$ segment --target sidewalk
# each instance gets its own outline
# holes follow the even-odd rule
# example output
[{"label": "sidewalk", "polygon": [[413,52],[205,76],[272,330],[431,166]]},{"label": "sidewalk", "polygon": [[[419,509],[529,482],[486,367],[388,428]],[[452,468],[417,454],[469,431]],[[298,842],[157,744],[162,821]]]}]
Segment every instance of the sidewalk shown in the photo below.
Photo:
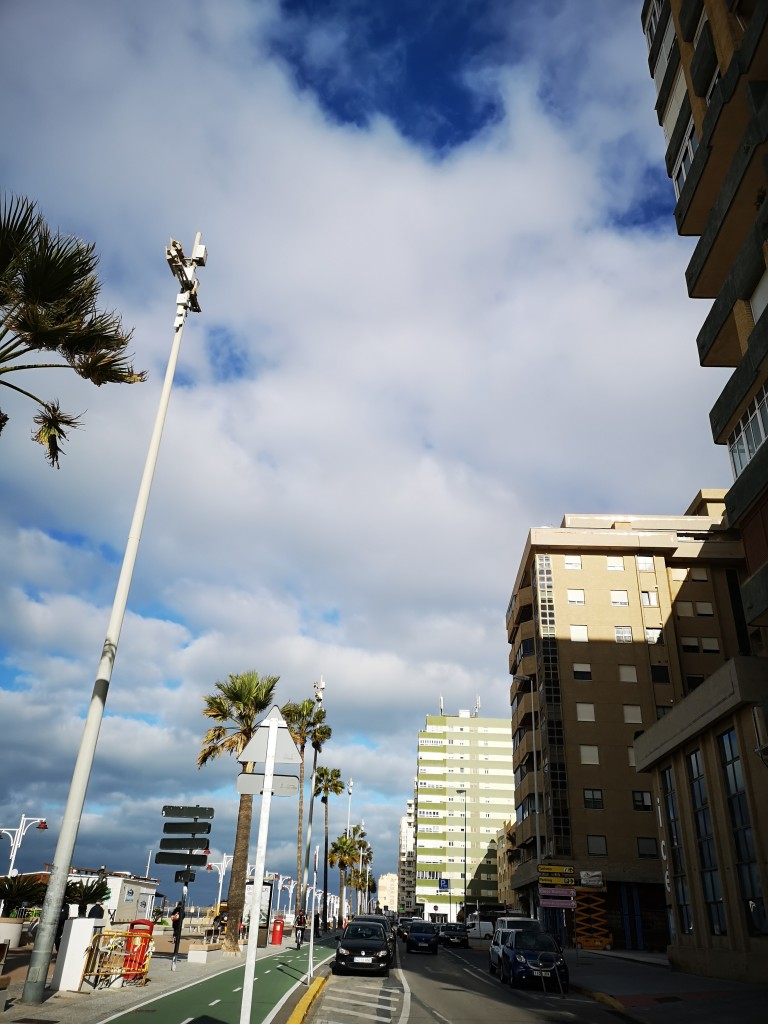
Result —
[{"label": "sidewalk", "polygon": [[610,1006],[641,1024],[763,1024],[768,1020],[768,978],[763,985],[753,985],[672,971],[665,955],[626,951],[599,952],[568,949],[565,953],[570,972],[571,988]]},{"label": "sidewalk", "polygon": [[[37,1024],[101,1024],[116,1016],[157,998],[244,965],[244,959],[224,958],[205,964],[189,963],[185,958],[191,940],[196,941],[198,937],[183,938],[180,945],[180,957],[176,969],[172,971],[171,940],[159,937],[150,965],[148,983],[143,986],[124,985],[123,987],[75,992],[56,992],[46,989],[43,1004],[25,1004],[20,1001],[32,949],[32,945],[9,951],[3,976],[11,976],[8,991],[0,992],[0,1023],[15,1024],[33,1021]],[[289,941],[280,946],[269,945],[257,949],[257,960],[280,955],[293,946]],[[285,1008],[286,1019],[293,1003],[298,1001],[306,989],[302,988]],[[326,946],[328,937],[316,942],[316,946]],[[2,1013],[3,997],[7,998],[8,1008]],[[49,974],[50,979],[55,966],[54,956]]]}]

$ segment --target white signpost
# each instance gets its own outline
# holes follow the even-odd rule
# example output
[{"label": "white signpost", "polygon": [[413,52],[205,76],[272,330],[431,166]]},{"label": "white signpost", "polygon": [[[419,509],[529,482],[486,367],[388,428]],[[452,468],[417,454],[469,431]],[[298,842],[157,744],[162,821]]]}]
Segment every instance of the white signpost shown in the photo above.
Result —
[{"label": "white signpost", "polygon": [[[264,764],[263,780],[258,783],[263,793],[262,797],[254,874],[253,878],[254,892],[261,893],[264,879],[270,808],[275,774],[274,769],[275,763],[300,764],[301,757],[278,707],[274,706],[258,726],[253,737],[237,758],[242,763],[255,762]],[[248,935],[240,1020],[240,1024],[250,1024],[258,934],[258,923],[251,920]]]}]

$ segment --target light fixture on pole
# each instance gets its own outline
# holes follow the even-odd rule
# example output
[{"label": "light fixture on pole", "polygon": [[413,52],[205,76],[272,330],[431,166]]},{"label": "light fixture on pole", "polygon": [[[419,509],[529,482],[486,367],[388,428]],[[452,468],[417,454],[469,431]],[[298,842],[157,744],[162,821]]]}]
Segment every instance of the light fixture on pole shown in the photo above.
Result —
[{"label": "light fixture on pole", "polygon": [[[316,782],[318,748],[313,744],[314,751],[310,793],[310,801],[308,815],[305,860],[303,876],[303,890],[306,894],[308,875],[312,830],[313,810]],[[323,692],[325,688],[325,683],[321,674],[320,680],[313,683],[315,699],[318,709],[322,708],[323,702]],[[305,910],[307,905],[305,895],[303,899]]]},{"label": "light fixture on pole", "polygon": [[464,902],[463,906],[464,924],[467,925],[467,833],[467,788],[456,789],[456,795],[464,795]]},{"label": "light fixture on pole", "polygon": [[[16,857],[23,838],[27,831],[35,824],[38,830],[47,830],[48,828],[46,819],[37,817],[30,817],[22,815],[18,828],[12,829],[0,828],[0,835],[4,834],[9,836],[11,843],[11,849],[8,873],[9,877],[14,874],[14,866]],[[2,914],[3,902],[0,900],[0,914]]]},{"label": "light fixture on pole", "polygon": [[218,872],[219,880],[217,902],[217,914],[220,913],[221,898],[223,883],[223,879],[227,869],[234,859],[232,855],[224,853],[221,862],[209,862],[205,870],[210,872],[215,869]]},{"label": "light fixture on pole", "polygon": [[199,312],[197,268],[206,265],[207,253],[199,232],[195,236],[191,257],[187,258],[180,243],[172,239],[165,253],[168,264],[179,285],[172,346],[138,494],[112,608],[81,739],[35,941],[21,998],[22,1003],[42,1004],[60,914],[79,829],[112,674],[156,464],[186,317],[189,310]]},{"label": "light fixture on pole", "polygon": [[345,832],[345,836],[349,838],[350,834],[351,808],[352,789],[353,787],[353,780],[350,778],[347,785],[348,801],[348,815],[347,824]]}]

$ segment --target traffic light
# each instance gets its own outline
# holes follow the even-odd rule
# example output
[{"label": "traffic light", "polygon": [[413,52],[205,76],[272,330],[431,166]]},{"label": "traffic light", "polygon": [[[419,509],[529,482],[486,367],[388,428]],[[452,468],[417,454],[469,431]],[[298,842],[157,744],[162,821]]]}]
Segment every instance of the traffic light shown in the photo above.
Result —
[{"label": "traffic light", "polygon": [[175,837],[160,839],[160,851],[155,856],[155,863],[163,865],[182,865],[186,872],[177,872],[177,881],[183,880],[178,877],[186,873],[188,882],[194,880],[194,873],[189,870],[194,867],[205,867],[207,863],[207,852],[208,846],[211,827],[210,819],[214,818],[214,809],[209,807],[166,805],[162,811],[163,817],[185,819],[189,820],[164,823],[163,834]]}]

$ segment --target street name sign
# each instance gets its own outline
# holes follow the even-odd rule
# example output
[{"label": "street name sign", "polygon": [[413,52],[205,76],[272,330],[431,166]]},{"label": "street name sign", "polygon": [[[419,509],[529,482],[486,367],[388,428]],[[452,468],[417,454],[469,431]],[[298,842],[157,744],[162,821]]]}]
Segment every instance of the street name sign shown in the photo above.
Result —
[{"label": "street name sign", "polygon": [[570,876],[546,875],[540,875],[538,877],[538,881],[540,885],[555,886],[564,886],[573,887],[575,883],[574,877]]},{"label": "street name sign", "polygon": [[562,874],[573,875],[575,874],[575,870],[573,866],[567,866],[544,864],[538,864],[537,869],[539,874]]},{"label": "street name sign", "polygon": [[208,807],[202,807],[198,805],[192,806],[185,806],[165,805],[162,810],[162,817],[201,819],[213,819],[214,815],[214,808]]},{"label": "street name sign", "polygon": [[[264,774],[242,772],[237,778],[236,788],[238,793],[242,795],[259,795],[264,793]],[[299,780],[297,776],[289,775],[279,775],[273,774],[271,792],[274,797],[289,797],[296,796],[299,791]]]}]

